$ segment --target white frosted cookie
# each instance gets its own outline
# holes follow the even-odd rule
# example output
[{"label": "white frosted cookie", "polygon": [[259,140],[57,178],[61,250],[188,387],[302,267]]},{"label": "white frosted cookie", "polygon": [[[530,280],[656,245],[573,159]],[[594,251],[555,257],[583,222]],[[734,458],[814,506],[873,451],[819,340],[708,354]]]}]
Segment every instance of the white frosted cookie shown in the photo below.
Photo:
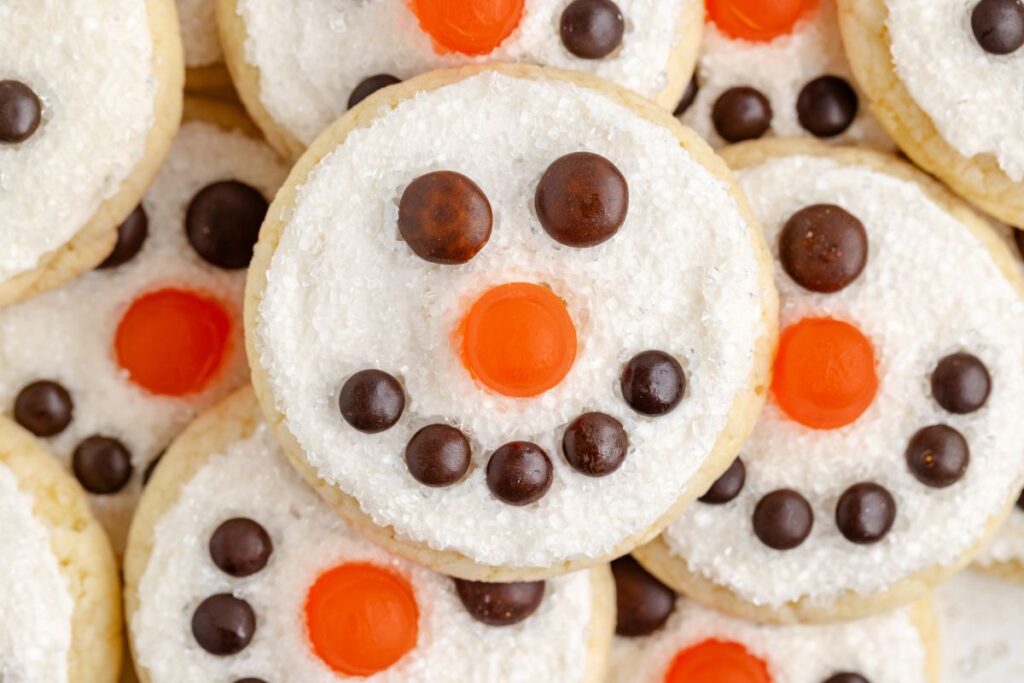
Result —
[{"label": "white frosted cookie", "polygon": [[229,88],[231,83],[230,77],[223,62],[223,55],[220,45],[215,15],[215,0],[176,0],[187,72],[187,86],[190,91],[207,92]]},{"label": "white frosted cookie", "polygon": [[0,679],[6,683],[116,683],[120,671],[122,648],[122,625],[118,569],[109,544],[99,524],[92,517],[81,489],[31,435],[4,418],[0,418],[0,543]]},{"label": "white frosted cookie", "polygon": [[737,619],[709,609],[676,594],[627,556],[612,563],[617,595],[617,624],[611,652],[611,673],[607,683],[938,683],[939,646],[932,604],[927,600],[878,616],[839,624],[819,625],[767,625]]},{"label": "white frosted cookie", "polygon": [[1024,426],[1018,412],[1024,398],[1024,357],[1011,341],[1024,335],[1024,276],[1006,243],[990,225],[926,176],[894,158],[873,152],[828,147],[811,141],[777,140],[740,145],[725,151],[781,266],[776,277],[781,299],[780,340],[769,402],[734,466],[652,546],[638,551],[640,559],[662,579],[700,601],[743,615],[774,621],[826,621],[857,617],[907,603],[963,566],[991,536],[1019,494],[1024,472]]},{"label": "white frosted cookie", "polygon": [[267,144],[241,131],[254,129],[238,109],[190,101],[190,112],[155,183],[131,216],[120,227],[117,247],[104,265],[59,289],[0,311],[0,404],[2,410],[45,441],[88,490],[93,507],[119,552],[148,465],[197,413],[247,378],[241,323],[244,271],[268,203],[287,170]]},{"label": "white frosted cookie", "polygon": [[298,681],[318,683],[364,680],[386,683],[422,681],[492,683],[601,683],[614,622],[613,587],[606,566],[539,583],[493,584],[454,580],[396,557],[364,540],[334,514],[288,463],[264,422],[252,391],[245,388],[200,418],[170,448],[143,497],[133,525],[125,565],[127,620],[137,669],[143,683],[170,683],[178,681]]},{"label": "white frosted cookie", "polygon": [[524,62],[575,70],[598,75],[653,99],[669,109],[676,105],[693,70],[703,23],[703,2],[697,0],[382,0],[326,3],[319,0],[217,0],[219,25],[228,65],[244,104],[275,147],[288,156],[297,157],[316,136],[354,104],[376,90],[433,69],[485,62]]},{"label": "white frosted cookie", "polygon": [[21,300],[62,284],[101,262],[115,242],[117,226],[137,203],[161,164],[180,119],[183,66],[173,0],[8,0],[0,5],[0,217],[0,244],[0,305]]},{"label": "white frosted cookie", "polygon": [[1024,225],[1024,112],[1016,98],[1024,70],[1024,5],[1018,0],[839,0],[841,30],[851,66],[876,116],[902,149],[918,164],[947,183],[955,191],[998,218],[1014,225]]},{"label": "white frosted cookie", "polygon": [[861,142],[875,147],[892,148],[891,142],[863,103],[861,93],[853,82],[839,36],[835,0],[788,0],[770,3],[759,0],[713,0],[708,3],[709,18],[695,76],[674,113],[715,146],[767,136],[794,136],[809,135],[837,143]]},{"label": "white frosted cookie", "polygon": [[246,325],[250,364],[261,403],[292,461],[352,525],[389,549],[446,573],[485,580],[545,577],[618,556],[652,536],[731,462],[760,405],[775,328],[775,295],[763,242],[724,166],[696,136],[649,102],[582,75],[516,65],[436,72],[380,93],[327,131],[300,162],[267,215],[246,289]]}]

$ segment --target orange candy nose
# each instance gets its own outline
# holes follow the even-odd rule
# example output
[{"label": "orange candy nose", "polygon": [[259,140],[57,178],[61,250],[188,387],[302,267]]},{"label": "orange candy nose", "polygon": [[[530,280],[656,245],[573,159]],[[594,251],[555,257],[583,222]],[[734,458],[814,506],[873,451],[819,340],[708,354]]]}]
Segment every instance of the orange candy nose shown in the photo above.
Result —
[{"label": "orange candy nose", "polygon": [[115,334],[114,345],[118,364],[129,373],[130,380],[152,393],[171,396],[181,396],[202,391],[224,363],[231,327],[231,318],[222,304],[209,296],[195,291],[169,288],[147,293],[134,301],[122,317]]},{"label": "orange candy nose", "polygon": [[508,396],[519,397],[535,396],[557,385],[571,369],[577,350],[576,331],[563,300],[546,287],[527,283],[509,283],[489,290],[475,302],[463,320],[461,326],[463,363],[473,376],[490,389]]},{"label": "orange candy nose", "polygon": [[768,42],[779,36],[790,33],[799,19],[817,6],[819,0],[707,0],[707,9],[709,18],[723,33],[732,38],[760,42]]},{"label": "orange candy nose", "polygon": [[666,673],[665,683],[772,683],[772,679],[764,662],[747,651],[745,647],[737,643],[714,640],[707,640],[678,653]]},{"label": "orange candy nose", "polygon": [[305,606],[306,625],[314,651],[332,670],[347,676],[368,676],[389,668],[417,644],[419,610],[412,587],[406,579],[390,570],[367,563],[339,565],[320,576],[309,590]]},{"label": "orange candy nose", "polygon": [[517,27],[522,16],[524,0],[410,0],[411,7],[418,19],[422,29],[431,36],[438,45],[446,50],[471,55],[487,54],[500,45]]},{"label": "orange candy nose", "polygon": [[772,388],[778,405],[791,418],[808,427],[816,429],[832,429],[844,426],[856,420],[870,405],[878,389],[874,350],[870,341],[859,329],[848,323],[828,318],[807,318],[786,328],[781,335]]}]

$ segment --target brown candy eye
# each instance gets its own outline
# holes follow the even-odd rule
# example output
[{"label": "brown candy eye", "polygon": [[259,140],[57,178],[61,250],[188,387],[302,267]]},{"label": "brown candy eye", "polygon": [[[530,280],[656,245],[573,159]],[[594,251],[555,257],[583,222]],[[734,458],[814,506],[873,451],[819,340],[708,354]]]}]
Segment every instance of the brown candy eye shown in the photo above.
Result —
[{"label": "brown candy eye", "polygon": [[810,534],[813,524],[813,512],[807,500],[796,491],[789,489],[780,489],[765,495],[758,503],[754,511],[753,524],[755,534],[767,546],[777,550],[790,550],[802,544]]},{"label": "brown candy eye", "polygon": [[822,76],[811,81],[803,87],[797,101],[797,111],[799,120],[803,128],[817,137],[826,138],[838,135],[848,129],[855,119],[858,111],[858,99],[857,94],[845,79],[834,76]]},{"label": "brown candy eye", "polygon": [[856,484],[847,489],[841,496],[837,504],[835,516],[838,528],[846,539],[856,544],[870,544],[880,541],[890,530],[895,520],[896,512],[896,504],[891,494],[882,486],[868,482]]},{"label": "brown candy eye", "polygon": [[339,407],[343,417],[353,428],[365,433],[378,433],[395,426],[405,408],[405,396],[401,385],[396,378],[385,372],[378,370],[364,370],[354,374],[345,382],[339,395]]},{"label": "brown candy eye", "polygon": [[718,505],[728,503],[737,497],[743,488],[745,481],[745,466],[741,458],[737,457],[726,471],[714,483],[705,494],[698,499],[701,503]]},{"label": "brown candy eye", "polygon": [[573,0],[563,12],[560,22],[560,33],[563,44],[570,53],[582,59],[601,59],[612,53],[622,44],[625,28],[625,23],[620,7],[610,0]]},{"label": "brown candy eye", "polygon": [[469,441],[459,429],[443,424],[433,424],[420,429],[410,440],[405,451],[405,460],[410,473],[416,480],[425,485],[434,487],[449,486],[461,480],[468,470],[471,462],[471,449]]},{"label": "brown candy eye", "polygon": [[107,436],[95,435],[85,439],[74,450],[72,458],[72,469],[77,479],[88,492],[98,494],[111,494],[121,490],[129,481],[133,471],[130,451],[118,440]]},{"label": "brown candy eye", "polygon": [[59,383],[48,380],[41,380],[32,383],[23,388],[16,397],[14,405],[14,418],[22,426],[37,436],[46,437],[53,436],[63,431],[71,423],[73,412],[73,401],[68,391]]},{"label": "brown candy eye", "polygon": [[649,416],[659,416],[667,414],[676,408],[685,394],[686,384],[685,374],[679,362],[672,356],[662,351],[652,350],[643,352],[635,356],[627,363],[620,380],[621,391],[628,405],[638,413]]},{"label": "brown candy eye", "polygon": [[968,443],[957,430],[947,425],[940,424],[926,427],[918,431],[911,439],[905,453],[905,459],[912,473],[921,483],[934,488],[942,488],[952,485],[961,479],[969,464],[970,457]]},{"label": "brown candy eye", "polygon": [[628,555],[612,561],[611,566],[616,588],[617,616],[616,635],[629,637],[646,636],[662,628],[675,609],[676,599],[675,593],[646,571],[635,559]]},{"label": "brown candy eye", "polygon": [[699,86],[696,74],[693,75],[682,97],[674,111],[673,115],[680,118],[693,104],[699,91]]},{"label": "brown candy eye", "polygon": [[1013,231],[1014,237],[1018,250],[1024,259],[1024,230],[1020,229],[1014,229]]},{"label": "brown candy eye", "polygon": [[487,465],[486,476],[487,485],[493,494],[500,500],[510,505],[519,506],[530,504],[540,499],[550,487],[553,479],[553,468],[550,459],[543,449],[533,443],[518,441],[504,445],[493,453]]},{"label": "brown candy eye", "polygon": [[401,79],[389,74],[378,74],[369,77],[360,82],[353,90],[347,102],[347,108],[351,109],[368,97],[383,88],[400,83]]},{"label": "brown candy eye", "polygon": [[23,142],[33,135],[39,126],[42,114],[42,104],[35,92],[28,86],[20,81],[10,80],[2,80],[0,84],[0,143],[13,144]]},{"label": "brown candy eye", "polygon": [[611,416],[596,412],[589,412],[578,417],[568,425],[563,435],[562,448],[567,462],[580,473],[595,477],[605,476],[617,470],[624,461],[628,450],[628,437],[621,423]]},{"label": "brown candy eye", "polygon": [[521,622],[534,613],[541,603],[545,592],[545,581],[501,583],[492,583],[454,579],[457,594],[465,608],[474,619],[491,626],[507,626]]},{"label": "brown candy eye", "polygon": [[811,291],[823,293],[832,293],[847,287],[863,272],[867,261],[868,251],[867,233],[861,221],[839,206],[828,204],[818,204],[802,209],[789,218],[781,233],[779,247],[781,265],[787,274],[800,286]]},{"label": "brown candy eye", "polygon": [[980,0],[971,13],[971,27],[978,44],[987,52],[998,55],[1006,55],[1014,52],[1024,44],[1024,5],[1018,0]]},{"label": "brown candy eye", "polygon": [[419,177],[412,181],[403,193],[399,203],[398,227],[402,237],[414,253],[428,262],[444,265],[458,265],[468,262],[481,250],[490,238],[493,219],[491,207],[485,194],[473,181],[461,174],[449,171],[437,171]]},{"label": "brown candy eye", "polygon": [[765,134],[770,127],[773,116],[772,108],[767,98],[756,89],[744,86],[731,88],[718,97],[712,109],[712,120],[719,135],[726,141],[732,143],[759,138]]},{"label": "brown candy eye", "polygon": [[193,197],[186,214],[186,231],[189,242],[198,255],[209,263],[223,269],[243,269],[249,265],[262,223],[268,210],[268,203],[259,191],[244,183],[236,181],[222,181],[206,186]]},{"label": "brown candy eye", "polygon": [[931,376],[932,393],[937,403],[949,412],[957,414],[966,414],[974,412],[983,407],[987,400],[991,390],[991,378],[984,363],[974,355],[962,352],[950,355],[940,360]]},{"label": "brown candy eye", "polygon": [[197,608],[192,617],[191,627],[194,638],[204,650],[214,655],[223,656],[236,654],[247,647],[255,634],[256,624],[255,614],[248,602],[225,593],[212,596],[204,600]]},{"label": "brown candy eye", "polygon": [[538,218],[543,228],[553,239],[567,246],[579,248],[596,246],[612,238],[625,223],[629,202],[629,188],[624,176],[612,162],[602,156],[587,152],[577,152],[560,157],[546,169],[537,186],[535,194],[535,206]]},{"label": "brown candy eye", "polygon": [[872,683],[866,678],[859,674],[848,672],[843,672],[831,676],[822,683]]},{"label": "brown candy eye", "polygon": [[269,535],[262,525],[249,518],[233,518],[219,525],[210,538],[209,551],[214,564],[224,572],[235,577],[249,576],[262,570],[266,565],[273,551],[273,545]]},{"label": "brown candy eye", "polygon": [[122,265],[136,256],[141,249],[148,235],[148,216],[140,203],[118,227],[117,240],[113,250],[108,256],[97,268],[102,269],[108,269]]}]

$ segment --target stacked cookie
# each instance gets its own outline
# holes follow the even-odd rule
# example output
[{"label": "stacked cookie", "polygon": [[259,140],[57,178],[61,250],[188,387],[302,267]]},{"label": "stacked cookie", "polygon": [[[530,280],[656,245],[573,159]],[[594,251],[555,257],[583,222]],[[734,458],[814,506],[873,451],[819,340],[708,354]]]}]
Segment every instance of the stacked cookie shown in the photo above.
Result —
[{"label": "stacked cookie", "polygon": [[[1024,244],[1017,214],[1019,117],[1010,99],[1024,46],[1022,0],[666,0],[386,0],[334,4],[264,0],[15,0],[0,8],[0,203],[8,235],[0,259],[0,515],[6,523],[0,681],[26,681],[427,682],[854,683],[1016,680],[1024,657],[1000,628],[1024,563],[1022,431],[1015,412],[1024,401]],[[939,587],[973,561],[1002,579],[962,575]],[[972,77],[986,84],[965,95],[954,86]]]}]

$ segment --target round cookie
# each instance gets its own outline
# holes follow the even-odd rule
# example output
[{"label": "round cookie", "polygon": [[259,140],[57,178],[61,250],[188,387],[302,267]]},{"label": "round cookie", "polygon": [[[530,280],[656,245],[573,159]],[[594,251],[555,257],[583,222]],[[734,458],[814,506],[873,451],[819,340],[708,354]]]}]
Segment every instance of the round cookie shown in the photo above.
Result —
[{"label": "round cookie", "polygon": [[122,627],[118,569],[109,544],[99,524],[92,517],[81,489],[31,435],[5,418],[0,418],[0,526],[5,531],[0,537],[0,581],[4,587],[0,599],[0,679],[14,683],[33,681],[65,681],[69,683],[116,683],[120,670],[122,650]]},{"label": "round cookie", "polygon": [[893,144],[870,113],[852,76],[842,48],[836,16],[835,0],[800,1],[769,3],[758,0],[715,0],[708,5],[709,16],[696,73],[674,113],[715,146],[768,136],[812,136],[835,143],[862,143],[878,148],[892,149]]},{"label": "round cookie", "polygon": [[485,62],[525,62],[576,70],[604,77],[653,99],[669,110],[676,105],[692,73],[701,36],[703,4],[700,0],[462,0],[385,0],[369,3],[304,4],[281,0],[217,0],[218,19],[226,60],[242,100],[271,143],[285,156],[296,158],[334,120],[373,91],[434,69]]},{"label": "round cookie", "polygon": [[165,164],[143,202],[120,227],[117,248],[100,267],[61,288],[0,311],[0,405],[3,411],[42,439],[88,490],[93,508],[119,552],[149,465],[197,413],[246,380],[247,372],[241,327],[244,273],[267,203],[286,174],[286,168],[238,108],[190,99],[186,119]]},{"label": "round cookie", "polygon": [[[776,305],[765,248],[724,166],[697,137],[664,112],[636,96],[578,74],[515,65],[436,72],[378,94],[327,131],[299,163],[267,214],[245,292],[247,343],[258,398],[292,462],[352,526],[387,549],[444,573],[479,580],[537,579],[600,563],[650,539],[730,463],[761,405],[775,332]],[[404,134],[408,127],[445,129],[451,151],[441,152],[433,136]],[[431,196],[444,200],[434,211]]]},{"label": "round cookie", "polygon": [[214,93],[231,89],[231,79],[223,60],[215,17],[215,0],[176,0],[180,23],[186,70],[186,86],[188,90],[200,93]]},{"label": "round cookie", "polygon": [[994,532],[1021,490],[1022,427],[1016,408],[1024,398],[1024,358],[1008,340],[1024,334],[1024,279],[1011,251],[989,224],[923,174],[893,158],[873,152],[828,147],[809,141],[777,140],[740,145],[725,151],[780,262],[781,334],[770,399],[736,465],[654,543],[636,552],[643,563],[663,580],[706,604],[740,615],[777,622],[845,620],[908,603],[966,564]]},{"label": "round cookie", "polygon": [[118,224],[130,213],[159,169],[180,120],[183,75],[182,56],[174,3],[170,0],[113,0],[99,5],[91,0],[11,0],[0,8],[0,166],[3,170],[0,213],[4,218],[0,239],[5,245],[0,263],[0,306],[22,300],[53,288],[94,267],[112,250]]},{"label": "round cookie", "polygon": [[504,585],[457,581],[404,561],[369,543],[342,522],[290,466],[263,420],[252,390],[243,389],[198,419],[168,450],[143,497],[132,528],[125,564],[127,618],[137,668],[143,683],[187,680],[299,680],[316,683],[370,676],[376,681],[468,681],[600,683],[614,623],[613,586],[606,566],[543,582]]},{"label": "round cookie", "polygon": [[[943,180],[955,191],[1004,222],[1024,226],[1024,115],[1009,94],[1015,92],[1024,72],[1024,50],[995,53],[985,34],[1012,32],[1024,9],[1014,1],[1017,10],[995,15],[981,7],[975,27],[975,7],[1000,3],[962,0],[839,0],[841,30],[849,61],[875,115],[907,155],[926,170]],[[1008,18],[1010,25],[1000,29],[998,24]]]},{"label": "round cookie", "polygon": [[611,653],[612,670],[607,683],[686,683],[718,681],[739,683],[939,683],[939,643],[932,603],[928,600],[878,616],[840,624],[818,625],[764,625],[733,618],[698,605],[676,594],[627,556],[612,563],[617,590],[618,621]]}]

